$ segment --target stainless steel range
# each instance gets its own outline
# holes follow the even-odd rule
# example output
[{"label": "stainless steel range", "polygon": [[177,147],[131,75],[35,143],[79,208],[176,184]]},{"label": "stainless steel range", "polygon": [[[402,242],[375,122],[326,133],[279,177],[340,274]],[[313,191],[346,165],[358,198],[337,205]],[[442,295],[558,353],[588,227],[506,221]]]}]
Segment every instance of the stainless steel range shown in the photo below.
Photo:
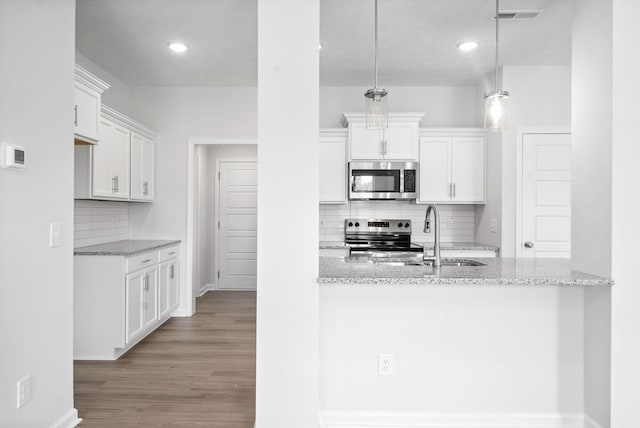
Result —
[{"label": "stainless steel range", "polygon": [[347,219],[345,222],[345,241],[350,248],[350,252],[352,256],[386,257],[415,257],[422,256],[423,252],[422,246],[411,243],[411,220],[405,219]]}]

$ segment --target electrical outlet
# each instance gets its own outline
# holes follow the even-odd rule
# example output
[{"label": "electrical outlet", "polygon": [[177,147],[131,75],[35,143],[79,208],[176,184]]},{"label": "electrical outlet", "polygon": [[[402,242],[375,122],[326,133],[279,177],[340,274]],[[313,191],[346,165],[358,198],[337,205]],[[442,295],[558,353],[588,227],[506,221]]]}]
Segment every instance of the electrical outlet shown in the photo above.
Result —
[{"label": "electrical outlet", "polygon": [[30,374],[17,382],[17,408],[21,408],[30,401]]},{"label": "electrical outlet", "polygon": [[447,218],[446,221],[446,228],[449,229],[453,229],[453,223],[454,225],[453,218]]},{"label": "electrical outlet", "polygon": [[491,219],[490,222],[489,226],[491,234],[492,233],[497,233],[498,226],[498,222],[497,219]]},{"label": "electrical outlet", "polygon": [[56,247],[60,247],[61,245],[61,224],[59,223],[51,223],[50,226],[50,230],[49,245],[51,248]]},{"label": "electrical outlet", "polygon": [[379,361],[378,374],[381,376],[389,376],[393,375],[393,354],[379,354]]}]

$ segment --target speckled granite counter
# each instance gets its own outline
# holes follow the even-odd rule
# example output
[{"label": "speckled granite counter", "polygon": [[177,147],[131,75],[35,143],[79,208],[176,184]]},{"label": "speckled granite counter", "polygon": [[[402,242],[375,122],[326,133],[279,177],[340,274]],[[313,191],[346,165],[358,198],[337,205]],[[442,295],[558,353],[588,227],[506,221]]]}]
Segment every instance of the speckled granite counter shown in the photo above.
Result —
[{"label": "speckled granite counter", "polygon": [[572,270],[570,259],[529,259],[497,258],[477,259],[487,266],[447,267],[436,268],[424,266],[393,266],[373,263],[364,258],[338,258],[320,257],[320,273],[318,281],[321,284],[377,284],[400,285],[404,284],[447,285],[589,285],[607,286],[613,285],[613,280],[586,274]]},{"label": "speckled granite counter", "polygon": [[180,240],[122,240],[118,241],[76,248],[74,250],[74,255],[127,256],[129,256],[177,244],[181,242]]},{"label": "speckled granite counter", "polygon": [[[500,247],[473,242],[443,242],[441,245],[441,250],[448,251],[487,251],[498,252]],[[345,249],[349,247],[342,241],[320,241],[319,246],[320,249]],[[428,249],[433,249],[433,243],[417,243]]]}]

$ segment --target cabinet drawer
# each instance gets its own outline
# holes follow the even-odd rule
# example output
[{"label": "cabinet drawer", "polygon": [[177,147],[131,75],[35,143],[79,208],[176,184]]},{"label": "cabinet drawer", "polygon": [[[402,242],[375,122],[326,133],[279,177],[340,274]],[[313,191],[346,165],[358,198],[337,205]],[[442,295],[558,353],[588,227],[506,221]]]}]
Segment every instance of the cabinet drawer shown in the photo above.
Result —
[{"label": "cabinet drawer", "polygon": [[178,255],[178,246],[176,245],[158,250],[158,261],[161,262],[172,258],[176,258]]},{"label": "cabinet drawer", "polygon": [[149,252],[130,257],[126,259],[126,273],[133,272],[140,269],[152,266],[158,263],[158,252],[154,251],[153,252]]}]

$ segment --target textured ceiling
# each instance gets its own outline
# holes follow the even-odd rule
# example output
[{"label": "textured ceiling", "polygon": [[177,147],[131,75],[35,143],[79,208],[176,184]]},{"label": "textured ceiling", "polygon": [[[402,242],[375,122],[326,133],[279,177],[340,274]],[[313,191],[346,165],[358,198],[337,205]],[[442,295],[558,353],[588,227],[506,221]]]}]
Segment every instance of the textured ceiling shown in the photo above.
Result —
[{"label": "textured ceiling", "polygon": [[[131,86],[252,86],[257,84],[257,0],[77,0],[77,50]],[[494,68],[494,0],[379,0],[379,86],[465,85],[474,83]],[[373,0],[321,0],[321,28],[320,77],[322,85],[344,85],[365,86],[373,84]],[[571,33],[571,0],[501,0],[501,10],[545,10],[536,20],[501,21],[501,65],[570,65]],[[176,55],[165,48],[169,40],[183,40],[192,47],[186,54]],[[475,52],[463,53],[456,49],[456,43],[473,39],[481,44]]]}]

